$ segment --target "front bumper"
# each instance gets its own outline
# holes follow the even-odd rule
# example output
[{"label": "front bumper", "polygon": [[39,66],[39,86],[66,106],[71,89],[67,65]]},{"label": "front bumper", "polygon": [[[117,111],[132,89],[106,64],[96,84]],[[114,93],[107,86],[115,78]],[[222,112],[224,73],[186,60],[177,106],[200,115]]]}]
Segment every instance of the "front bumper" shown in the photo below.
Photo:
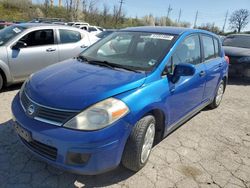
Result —
[{"label": "front bumper", "polygon": [[[95,131],[78,131],[52,125],[32,119],[26,115],[20,104],[19,96],[17,93],[12,103],[12,112],[14,121],[31,134],[32,140],[37,143],[33,148],[32,144],[35,144],[22,139],[22,141],[31,151],[42,159],[51,164],[68,171],[79,174],[86,174],[90,175],[102,173],[118,166],[120,162],[125,144],[131,129],[130,125],[122,119],[118,121],[114,124],[101,130]],[[76,153],[87,154],[89,157],[87,161],[83,164],[69,164],[68,159],[69,153]],[[34,147],[40,147],[47,152],[51,152],[56,156],[52,158],[37,151]]]}]

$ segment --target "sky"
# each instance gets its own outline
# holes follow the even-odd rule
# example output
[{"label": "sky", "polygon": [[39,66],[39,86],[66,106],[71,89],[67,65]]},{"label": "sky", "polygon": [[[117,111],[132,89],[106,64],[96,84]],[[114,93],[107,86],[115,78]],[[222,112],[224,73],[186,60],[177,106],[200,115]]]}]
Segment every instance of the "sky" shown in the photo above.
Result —
[{"label": "sky", "polygon": [[[158,17],[167,15],[169,5],[171,6],[172,10],[170,14],[170,18],[175,21],[178,17],[180,9],[182,10],[180,21],[185,21],[190,22],[193,26],[195,18],[196,13],[198,10],[197,24],[198,26],[204,23],[214,23],[222,29],[224,22],[227,10],[229,11],[229,16],[235,10],[243,8],[250,10],[250,0],[205,0],[207,1],[201,0],[124,0],[124,4],[123,9],[128,17],[136,17],[134,16],[142,17],[147,14],[152,14]],[[96,0],[100,7],[102,8],[104,3],[108,4],[112,8],[114,4],[119,4],[119,0]],[[229,21],[227,21],[226,28],[224,29],[229,30]],[[245,30],[250,30],[250,22],[249,24]],[[54,0],[55,4],[59,0]]]}]

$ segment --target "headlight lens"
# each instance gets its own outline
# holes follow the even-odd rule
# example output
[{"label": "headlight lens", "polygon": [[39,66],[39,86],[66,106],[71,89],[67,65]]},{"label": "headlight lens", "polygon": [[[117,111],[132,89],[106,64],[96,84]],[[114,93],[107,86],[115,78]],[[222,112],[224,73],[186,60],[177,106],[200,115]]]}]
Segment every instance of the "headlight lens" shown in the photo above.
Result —
[{"label": "headlight lens", "polygon": [[125,103],[120,100],[113,98],[109,98],[94,105],[85,110],[70,120],[66,123],[65,123],[64,127],[81,130],[97,130],[105,127],[113,123],[121,118],[126,115],[129,111],[129,109]]}]

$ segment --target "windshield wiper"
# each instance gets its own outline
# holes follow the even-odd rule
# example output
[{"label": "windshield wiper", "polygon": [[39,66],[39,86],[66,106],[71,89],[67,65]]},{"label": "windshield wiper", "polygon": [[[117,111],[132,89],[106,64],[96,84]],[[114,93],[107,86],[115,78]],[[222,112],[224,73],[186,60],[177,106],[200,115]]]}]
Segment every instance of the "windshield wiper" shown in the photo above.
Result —
[{"label": "windshield wiper", "polygon": [[122,65],[113,63],[106,61],[94,60],[90,60],[83,56],[78,56],[77,59],[85,62],[89,64],[97,65],[102,66],[104,66],[112,69],[117,68],[123,69],[134,72],[139,73],[141,73],[141,71],[136,70],[132,68]]}]

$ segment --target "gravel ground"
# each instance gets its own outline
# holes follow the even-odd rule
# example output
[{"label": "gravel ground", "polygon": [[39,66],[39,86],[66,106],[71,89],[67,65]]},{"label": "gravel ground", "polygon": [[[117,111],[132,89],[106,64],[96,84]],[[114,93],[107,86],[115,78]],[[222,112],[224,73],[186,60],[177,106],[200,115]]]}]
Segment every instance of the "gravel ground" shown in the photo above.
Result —
[{"label": "gravel ground", "polygon": [[173,133],[166,138],[154,148],[147,165],[139,173],[133,173],[121,167],[108,173],[96,176],[80,176],[61,171],[48,165],[30,154],[22,145],[18,139],[12,127],[10,106],[13,98],[21,86],[14,86],[7,90],[0,93],[0,187],[22,187],[26,188],[31,187],[93,187],[102,187],[106,186],[115,187],[134,187],[138,188],[143,187],[183,187],[187,188],[204,187],[227,187],[231,188],[236,187],[250,187],[250,83],[243,83],[236,81],[230,83],[227,88],[222,104],[218,109],[212,110],[204,110],[198,114]]}]

